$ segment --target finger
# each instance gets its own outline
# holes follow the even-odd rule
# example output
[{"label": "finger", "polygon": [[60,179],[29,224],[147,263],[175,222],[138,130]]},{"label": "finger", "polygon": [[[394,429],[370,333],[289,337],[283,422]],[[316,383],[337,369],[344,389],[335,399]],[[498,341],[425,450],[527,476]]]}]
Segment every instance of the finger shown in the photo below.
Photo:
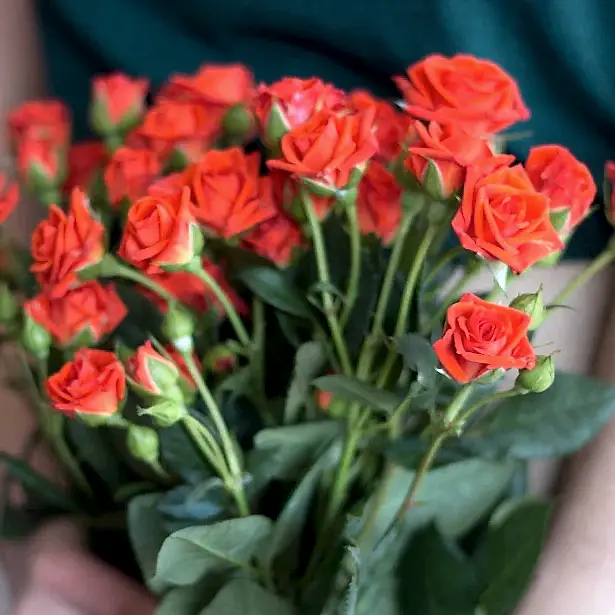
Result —
[{"label": "finger", "polygon": [[47,591],[41,590],[37,590],[30,593],[21,600],[14,611],[14,615],[90,615],[90,612],[77,608],[67,603],[62,599]]},{"label": "finger", "polygon": [[53,593],[61,596],[69,603],[81,608],[89,615],[151,615],[155,608],[155,601],[142,587],[126,578],[117,571],[98,562],[89,556],[79,552],[66,552],[59,557],[51,555],[40,557],[33,572],[33,584],[45,587]]},{"label": "finger", "polygon": [[67,519],[59,519],[45,525],[40,531],[35,534],[30,542],[35,549],[46,548],[66,548],[75,549],[81,547],[85,544],[85,536],[82,530],[74,521]]}]

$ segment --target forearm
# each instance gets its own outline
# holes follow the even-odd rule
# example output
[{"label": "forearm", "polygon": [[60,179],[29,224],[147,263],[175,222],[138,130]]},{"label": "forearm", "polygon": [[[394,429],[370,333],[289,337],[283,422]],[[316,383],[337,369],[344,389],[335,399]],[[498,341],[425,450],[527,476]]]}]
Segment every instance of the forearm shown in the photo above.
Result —
[{"label": "forearm", "polygon": [[[9,110],[25,100],[42,96],[44,92],[42,64],[34,12],[34,3],[30,0],[0,0],[0,90],[0,115],[3,123]],[[26,404],[20,395],[8,389],[5,382],[7,364],[15,365],[15,361],[0,355],[0,450],[18,454],[22,449],[28,437],[32,426]],[[16,210],[3,227],[3,231],[22,243],[28,243],[30,232],[40,214],[34,202],[23,199]],[[0,129],[0,170],[6,172],[10,170],[10,155],[3,125]]]},{"label": "forearm", "polygon": [[[591,613],[605,614],[615,612],[615,527],[612,522],[615,517],[615,422],[611,422],[598,438],[568,464],[562,480],[562,494],[559,499],[552,531],[533,585],[525,601],[519,610],[518,615],[583,615]],[[615,308],[606,323],[602,346],[598,354],[595,375],[604,380],[615,383]]]}]

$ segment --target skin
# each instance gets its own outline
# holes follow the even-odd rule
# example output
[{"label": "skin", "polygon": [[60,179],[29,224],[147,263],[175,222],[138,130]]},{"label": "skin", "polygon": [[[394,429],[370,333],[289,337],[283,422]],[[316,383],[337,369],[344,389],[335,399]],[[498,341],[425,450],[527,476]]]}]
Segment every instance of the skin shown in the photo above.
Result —
[{"label": "skin", "polygon": [[[524,602],[517,611],[517,615],[586,615],[592,613],[603,615],[615,612],[615,529],[612,521],[615,515],[615,423],[606,428],[600,437],[571,463],[564,476],[565,488],[560,500],[552,531],[537,574]],[[47,527],[27,542],[0,546],[0,556],[4,559],[15,593],[14,615],[146,615],[154,611],[153,599],[140,588],[85,552],[78,528],[66,522]],[[41,55],[35,27],[32,0],[0,0],[0,57],[11,59],[0,63],[0,112],[3,118],[8,110],[28,98],[35,98],[44,94]],[[23,449],[31,427],[28,410],[18,395],[0,388],[0,449],[18,455]],[[615,383],[615,311],[605,331],[596,373],[599,377]],[[25,242],[41,213],[31,202],[20,205],[7,224],[8,231]],[[43,452],[36,457],[37,466],[53,476],[53,466]],[[0,161],[8,162],[7,145],[2,134],[0,138]],[[4,598],[0,593],[0,614]]]}]

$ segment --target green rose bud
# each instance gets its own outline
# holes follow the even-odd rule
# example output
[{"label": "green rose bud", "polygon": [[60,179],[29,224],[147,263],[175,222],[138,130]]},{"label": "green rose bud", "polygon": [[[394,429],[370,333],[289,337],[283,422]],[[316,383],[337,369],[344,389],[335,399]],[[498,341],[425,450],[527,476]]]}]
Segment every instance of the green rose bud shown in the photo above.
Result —
[{"label": "green rose bud", "polygon": [[206,370],[217,374],[226,373],[232,371],[237,362],[237,356],[234,350],[227,345],[221,344],[211,348],[206,354],[203,360],[203,365]]},{"label": "green rose bud", "polygon": [[195,326],[194,320],[191,314],[184,308],[176,304],[174,305],[169,305],[169,309],[163,320],[162,326],[162,330],[164,334],[172,343],[179,352],[185,352],[192,351],[193,347],[193,341],[192,337]]},{"label": "green rose bud", "polygon": [[8,285],[3,282],[0,286],[0,323],[6,325],[12,324],[15,320],[19,311],[19,305]]},{"label": "green rose bud", "polygon": [[21,339],[22,344],[26,351],[39,360],[45,360],[48,356],[52,341],[52,337],[49,331],[39,324],[32,318],[26,314],[24,320]]},{"label": "green rose bud", "polygon": [[148,427],[134,425],[130,425],[127,430],[126,440],[127,448],[134,457],[150,465],[157,465],[160,451],[159,437],[155,430]]},{"label": "green rose bud", "polygon": [[184,418],[187,414],[184,404],[174,400],[165,400],[145,408],[140,408],[138,412],[141,415],[151,416],[154,421],[158,426],[163,428],[170,427]]},{"label": "green rose bud", "polygon": [[253,131],[255,123],[254,116],[246,106],[242,104],[237,104],[228,109],[223,118],[222,125],[224,133],[231,138],[242,138],[249,135]]},{"label": "green rose bud", "polygon": [[534,330],[538,328],[543,321],[546,314],[542,297],[542,291],[540,288],[536,293],[519,295],[511,302],[510,307],[521,311],[530,316],[531,320],[529,330]]},{"label": "green rose bud", "polygon": [[540,393],[546,391],[553,384],[555,377],[555,368],[553,360],[551,356],[536,356],[536,366],[532,370],[524,369],[520,370],[519,375],[516,381],[516,386],[520,387],[528,391],[535,393]]}]

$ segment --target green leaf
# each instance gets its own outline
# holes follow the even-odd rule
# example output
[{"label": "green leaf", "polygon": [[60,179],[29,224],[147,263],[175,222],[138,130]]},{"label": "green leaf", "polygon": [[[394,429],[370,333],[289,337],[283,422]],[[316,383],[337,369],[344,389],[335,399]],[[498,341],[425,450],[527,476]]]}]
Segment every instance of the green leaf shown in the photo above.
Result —
[{"label": "green leaf", "polygon": [[398,582],[398,592],[401,612],[417,615],[473,615],[478,592],[474,572],[461,551],[452,543],[443,537],[434,525],[429,525],[414,536],[402,555],[397,572]]},{"label": "green leaf", "polygon": [[5,467],[7,475],[18,481],[26,492],[41,503],[61,511],[68,512],[75,512],[79,509],[72,500],[54,484],[46,478],[29,467],[25,462],[12,456],[7,453],[0,451],[0,461]]},{"label": "green leaf", "polygon": [[213,473],[211,468],[198,451],[183,425],[179,423],[159,431],[162,458],[166,467],[176,473],[186,482],[192,484],[198,484],[207,479],[212,477]]},{"label": "green leaf", "polygon": [[172,585],[182,586],[190,585],[209,573],[216,573],[225,570],[240,568],[250,568],[250,560],[271,534],[271,521],[266,517],[254,515],[223,521],[209,525],[186,528],[174,533],[165,540],[159,553],[155,577]]},{"label": "green leaf", "polygon": [[475,556],[475,560],[481,583],[480,603],[486,615],[506,615],[511,613],[526,591],[538,561],[542,546],[546,538],[551,508],[549,503],[523,498],[503,504],[494,515],[484,542],[480,546]]},{"label": "green leaf", "polygon": [[285,423],[296,423],[299,417],[299,414],[307,399],[310,392],[310,387],[312,379],[322,370],[326,360],[326,351],[321,342],[315,341],[311,341],[302,345],[297,351],[295,358],[295,363],[294,374],[288,392],[284,411]]},{"label": "green leaf", "polygon": [[267,303],[280,310],[296,316],[310,318],[310,310],[302,295],[283,272],[273,268],[261,267],[253,267],[239,272],[239,279],[256,295]]},{"label": "green leaf", "polygon": [[[403,533],[407,535],[434,520],[445,536],[456,537],[465,533],[492,508],[508,487],[515,469],[514,463],[504,463],[479,459],[470,459],[438,468],[428,473],[418,493],[416,505],[406,513],[403,525]],[[394,468],[388,481],[388,488],[373,524],[373,540],[377,541],[391,524],[409,489],[415,473],[398,468]],[[367,516],[376,499],[375,494],[366,505],[363,517]],[[361,528],[360,522],[356,527],[349,527],[352,536]]]},{"label": "green leaf", "polygon": [[251,580],[239,578],[230,581],[217,595],[208,607],[202,611],[200,615],[295,615],[295,611],[291,605],[277,596],[267,591]]},{"label": "green leaf", "polygon": [[163,590],[164,585],[155,579],[156,564],[159,551],[168,534],[163,525],[163,521],[158,511],[157,507],[160,496],[156,494],[144,494],[134,498],[128,503],[127,514],[128,532],[134,553],[147,586],[154,592]]},{"label": "green leaf", "polygon": [[264,556],[265,565],[270,567],[276,556],[280,554],[292,544],[297,542],[302,534],[314,494],[320,483],[323,473],[337,464],[341,454],[341,443],[335,442],[326,452],[312,467],[303,478],[287,502],[276,522],[273,531],[267,544],[267,549]]},{"label": "green leaf", "polygon": [[306,423],[262,430],[255,435],[254,442],[254,448],[250,455],[249,469],[257,480],[262,479],[266,481],[273,479],[294,479],[317,459],[324,448],[328,447],[332,441],[342,433],[342,427],[339,422],[330,420]]},{"label": "green leaf", "polygon": [[507,400],[497,406],[487,419],[476,423],[462,439],[463,444],[481,453],[505,454],[518,459],[528,459],[558,456],[570,454],[581,447],[594,437],[615,413],[615,388],[582,375],[557,372],[554,384],[545,393],[529,394]]},{"label": "green leaf", "polygon": [[435,384],[437,374],[438,360],[431,344],[423,337],[416,334],[410,333],[401,337],[396,340],[397,353],[401,354],[407,367],[416,372],[418,382],[425,388],[430,388]]},{"label": "green leaf", "polygon": [[232,507],[232,502],[227,491],[219,478],[215,477],[195,486],[189,485],[180,485],[166,492],[158,502],[158,510],[164,515],[176,520],[189,521],[193,525],[200,523],[208,523],[221,520]]},{"label": "green leaf", "polygon": [[223,586],[226,579],[224,575],[220,580],[209,578],[203,582],[170,590],[164,597],[155,611],[155,615],[197,615],[202,612],[203,608],[210,603]]},{"label": "green leaf", "polygon": [[340,375],[327,375],[314,380],[312,384],[320,390],[331,392],[334,396],[350,401],[359,402],[375,410],[379,410],[390,414],[399,404],[402,400],[396,395],[386,390],[381,389],[351,377]]}]

